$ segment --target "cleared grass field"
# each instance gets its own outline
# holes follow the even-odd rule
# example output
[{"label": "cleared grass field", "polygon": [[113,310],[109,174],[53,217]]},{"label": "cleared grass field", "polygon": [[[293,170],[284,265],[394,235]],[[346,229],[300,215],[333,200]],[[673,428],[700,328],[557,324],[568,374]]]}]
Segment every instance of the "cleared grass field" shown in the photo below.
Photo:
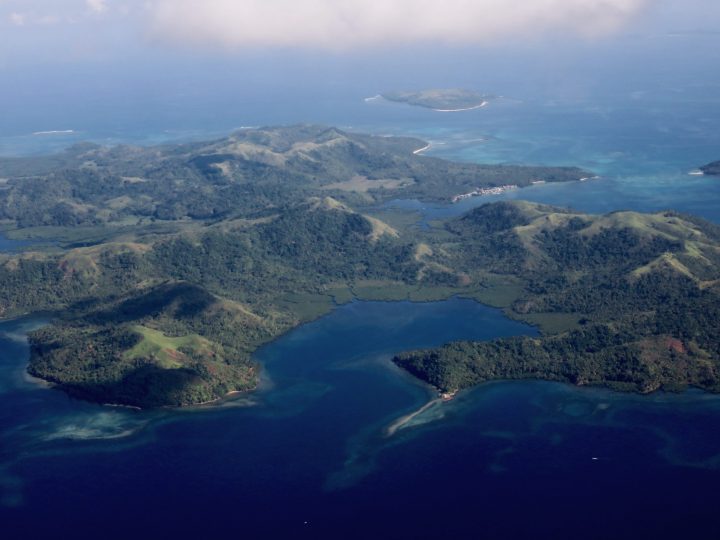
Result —
[{"label": "cleared grass field", "polygon": [[523,315],[520,319],[538,327],[544,334],[553,334],[560,333],[574,329],[578,327],[579,321],[583,318],[583,314],[571,313],[535,313]]},{"label": "cleared grass field", "polygon": [[178,337],[169,337],[158,331],[142,326],[135,326],[134,330],[143,336],[143,340],[123,355],[125,359],[130,360],[141,358],[151,358],[158,362],[163,368],[171,369],[184,367],[183,360],[187,358],[178,348],[189,348],[195,351],[209,353],[211,352],[210,342],[196,334]]}]

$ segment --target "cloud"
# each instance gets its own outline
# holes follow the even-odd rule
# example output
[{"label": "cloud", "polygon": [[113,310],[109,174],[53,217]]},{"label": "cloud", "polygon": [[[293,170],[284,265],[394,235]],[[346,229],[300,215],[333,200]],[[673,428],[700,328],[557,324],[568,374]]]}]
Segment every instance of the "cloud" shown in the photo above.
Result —
[{"label": "cloud", "polygon": [[101,13],[106,12],[108,8],[106,0],[86,0],[86,4],[89,10],[96,13]]},{"label": "cloud", "polygon": [[146,4],[151,18],[152,33],[162,38],[181,43],[204,43],[233,47],[256,46],[297,46],[342,49],[356,47],[423,42],[434,42],[464,44],[485,43],[508,37],[521,38],[560,32],[593,37],[606,35],[620,28],[640,12],[651,0],[523,0],[512,2],[505,0],[344,0],[151,0]]},{"label": "cloud", "polygon": [[21,13],[13,12],[8,16],[9,20],[13,25],[18,26],[23,26],[25,23],[26,19],[26,15]]}]

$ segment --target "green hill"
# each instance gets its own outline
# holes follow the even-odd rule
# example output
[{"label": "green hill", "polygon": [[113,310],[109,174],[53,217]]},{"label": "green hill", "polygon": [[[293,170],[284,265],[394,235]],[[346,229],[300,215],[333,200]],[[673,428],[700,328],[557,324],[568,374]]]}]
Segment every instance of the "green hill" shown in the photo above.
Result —
[{"label": "green hill", "polygon": [[318,126],[294,126],[290,127],[243,130],[216,141],[150,147],[75,145],[60,155],[34,158],[0,158],[0,178],[6,179],[0,187],[0,221],[7,220],[19,228],[46,226],[65,227],[104,226],[118,228],[161,222],[177,224],[193,220],[206,222],[235,218],[257,218],[273,213],[276,209],[312,196],[332,196],[354,205],[369,205],[395,198],[417,198],[425,200],[449,200],[453,196],[473,189],[510,183],[525,187],[538,178],[557,182],[577,180],[590,173],[571,167],[533,167],[462,164],[413,154],[427,143],[417,139],[350,134],[337,129]]},{"label": "green hill", "polygon": [[0,260],[0,312],[7,316],[17,312],[44,310],[56,311],[54,323],[31,334],[30,373],[56,384],[75,396],[95,401],[144,407],[189,405],[219,398],[230,392],[254,388],[258,373],[250,355],[258,346],[298,324],[329,311],[336,301],[348,301],[356,284],[379,282],[401,285],[414,281],[420,265],[413,257],[414,247],[394,229],[377,219],[364,216],[330,198],[312,199],[287,208],[272,218],[253,223],[223,222],[201,230],[155,237],[149,244],[107,244],[69,250],[59,255],[30,252]]},{"label": "green hill", "polygon": [[439,349],[410,352],[396,356],[395,362],[443,391],[450,392],[491,379],[535,378],[608,386],[616,389],[649,392],[660,388],[674,390],[692,386],[720,392],[720,340],[715,332],[720,322],[720,227],[698,219],[669,212],[654,214],[619,212],[601,216],[584,215],[527,203],[500,203],[484,206],[447,225],[453,236],[444,245],[446,263],[481,281],[487,272],[514,277],[519,285],[504,304],[509,315],[538,324],[545,329],[544,337],[502,339],[484,343],[456,342]]},{"label": "green hill", "polygon": [[59,244],[0,258],[0,318],[35,311],[51,312],[53,323],[31,334],[30,372],[81,398],[141,407],[182,406],[210,401],[257,385],[258,370],[251,353],[263,343],[354,298],[381,300],[435,300],[460,295],[504,308],[509,315],[541,326],[543,338],[460,344],[397,356],[397,363],[443,390],[455,390],[492,378],[535,377],[643,391],[692,385],[716,391],[720,341],[714,333],[720,319],[720,228],[702,220],[669,212],[654,214],[618,212],[599,217],[526,202],[486,204],[456,219],[419,229],[411,219],[377,210],[377,203],[390,198],[409,197],[446,200],[470,186],[514,182],[521,186],[540,176],[563,182],[587,174],[575,168],[497,167],[455,163],[414,155],[422,141],[350,134],[332,128],[299,126],[242,131],[215,141],[146,148],[79,145],[56,157],[0,160],[0,176],[8,178],[0,190],[0,218],[11,233],[55,239]]}]

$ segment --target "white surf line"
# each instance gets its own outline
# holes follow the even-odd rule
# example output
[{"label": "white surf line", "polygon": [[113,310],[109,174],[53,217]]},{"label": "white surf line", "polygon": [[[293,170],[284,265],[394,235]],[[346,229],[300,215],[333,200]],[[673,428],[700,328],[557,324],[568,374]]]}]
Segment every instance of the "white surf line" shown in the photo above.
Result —
[{"label": "white surf line", "polygon": [[438,112],[458,112],[474,110],[482,108],[488,105],[489,103],[488,101],[484,101],[480,104],[472,107],[467,108],[451,109],[432,109],[433,111]]},{"label": "white surf line", "polygon": [[430,149],[432,145],[432,143],[430,143],[423,147],[414,151],[413,152],[414,155],[418,155]]},{"label": "white surf line", "polygon": [[704,176],[704,172],[700,170],[693,170],[688,173],[688,175],[695,176]]},{"label": "white surf line", "polygon": [[372,97],[364,98],[365,103],[366,102],[371,102],[380,99],[382,99],[382,95],[378,94]]},{"label": "white surf line", "polygon": [[65,134],[72,134],[76,132],[73,130],[52,130],[50,131],[42,131],[34,132],[33,135],[46,135]]}]

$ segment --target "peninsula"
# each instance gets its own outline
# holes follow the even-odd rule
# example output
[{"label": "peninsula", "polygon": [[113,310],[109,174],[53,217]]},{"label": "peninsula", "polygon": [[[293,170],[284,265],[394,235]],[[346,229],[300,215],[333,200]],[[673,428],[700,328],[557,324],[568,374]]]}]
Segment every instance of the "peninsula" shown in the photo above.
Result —
[{"label": "peninsula", "polygon": [[707,175],[720,175],[720,161],[716,161],[700,167],[700,171]]},{"label": "peninsula", "polygon": [[438,349],[409,352],[394,357],[396,363],[443,392],[451,393],[484,381],[500,379],[540,379],[609,387],[617,390],[646,393],[660,389],[673,391],[694,387],[720,393],[720,342],[716,330],[720,325],[720,227],[697,218],[666,212],[654,214],[618,212],[602,216],[586,215],[560,209],[519,202],[488,204],[444,225],[453,238],[444,244],[447,264],[477,280],[478,272],[515,279],[515,288],[498,296],[490,286],[486,292],[488,301],[505,308],[509,316],[537,324],[544,332],[541,338],[509,338],[486,342],[457,342]]}]

